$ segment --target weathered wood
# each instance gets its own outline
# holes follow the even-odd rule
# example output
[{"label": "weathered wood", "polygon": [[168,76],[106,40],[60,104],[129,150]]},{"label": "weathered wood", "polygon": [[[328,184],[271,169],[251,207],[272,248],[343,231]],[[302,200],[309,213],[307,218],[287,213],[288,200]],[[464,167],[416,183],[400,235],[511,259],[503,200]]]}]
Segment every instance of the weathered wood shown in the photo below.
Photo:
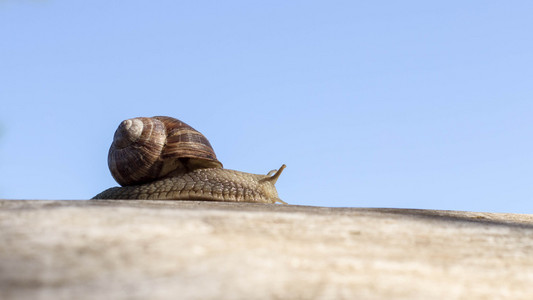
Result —
[{"label": "weathered wood", "polygon": [[0,200],[0,299],[466,299],[531,299],[533,294],[533,215],[479,213],[421,210],[354,208],[329,208],[260,204],[184,201],[39,201]]}]

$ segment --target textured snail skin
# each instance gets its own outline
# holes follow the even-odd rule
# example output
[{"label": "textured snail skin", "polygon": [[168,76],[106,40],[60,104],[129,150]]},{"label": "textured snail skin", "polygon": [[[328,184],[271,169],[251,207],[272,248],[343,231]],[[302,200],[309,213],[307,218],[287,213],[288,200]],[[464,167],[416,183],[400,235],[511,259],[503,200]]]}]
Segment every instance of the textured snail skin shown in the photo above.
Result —
[{"label": "textured snail skin", "polygon": [[213,201],[269,203],[286,203],[279,198],[274,184],[285,167],[285,164],[273,175],[261,175],[242,172],[233,170],[212,168],[203,169],[199,169],[174,177],[158,180],[148,183],[139,185],[110,188],[95,196],[93,199],[140,199],[167,200],[202,200]]}]

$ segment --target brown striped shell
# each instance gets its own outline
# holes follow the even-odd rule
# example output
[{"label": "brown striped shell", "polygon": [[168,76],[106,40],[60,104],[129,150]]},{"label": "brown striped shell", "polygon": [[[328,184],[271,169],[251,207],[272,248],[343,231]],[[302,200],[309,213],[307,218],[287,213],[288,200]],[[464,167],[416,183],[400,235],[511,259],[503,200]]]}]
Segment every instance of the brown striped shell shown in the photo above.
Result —
[{"label": "brown striped shell", "polygon": [[142,117],[125,120],[120,124],[115,133],[108,157],[108,165],[114,179],[122,186],[140,184],[163,178],[171,177],[202,168],[222,168],[222,164],[218,160],[208,140],[199,132],[185,123],[175,118],[160,116],[150,118]]}]

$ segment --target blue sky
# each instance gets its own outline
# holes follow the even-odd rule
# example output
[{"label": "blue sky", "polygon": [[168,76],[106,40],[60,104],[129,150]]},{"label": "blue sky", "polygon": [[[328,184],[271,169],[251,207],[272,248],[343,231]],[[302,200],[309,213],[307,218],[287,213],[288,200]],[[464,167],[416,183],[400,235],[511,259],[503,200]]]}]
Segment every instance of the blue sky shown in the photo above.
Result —
[{"label": "blue sky", "polygon": [[288,167],[277,183],[280,197],[291,204],[328,206],[424,208],[500,212],[533,213],[533,1],[98,1],[28,1],[0,0],[0,199],[87,199],[104,189],[116,185],[107,168],[107,153],[114,131],[121,120],[138,116],[169,115],[183,120],[206,135],[226,168],[262,174],[285,163]]}]

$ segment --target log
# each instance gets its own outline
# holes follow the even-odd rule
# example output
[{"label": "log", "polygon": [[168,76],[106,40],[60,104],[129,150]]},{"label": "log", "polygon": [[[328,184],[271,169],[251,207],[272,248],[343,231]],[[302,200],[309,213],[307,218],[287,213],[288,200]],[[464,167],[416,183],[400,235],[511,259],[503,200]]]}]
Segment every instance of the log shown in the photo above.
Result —
[{"label": "log", "polygon": [[261,204],[188,201],[122,201],[114,200],[58,201],[0,200],[0,299],[466,299],[531,299],[533,292],[533,215],[383,208],[338,208]]}]

